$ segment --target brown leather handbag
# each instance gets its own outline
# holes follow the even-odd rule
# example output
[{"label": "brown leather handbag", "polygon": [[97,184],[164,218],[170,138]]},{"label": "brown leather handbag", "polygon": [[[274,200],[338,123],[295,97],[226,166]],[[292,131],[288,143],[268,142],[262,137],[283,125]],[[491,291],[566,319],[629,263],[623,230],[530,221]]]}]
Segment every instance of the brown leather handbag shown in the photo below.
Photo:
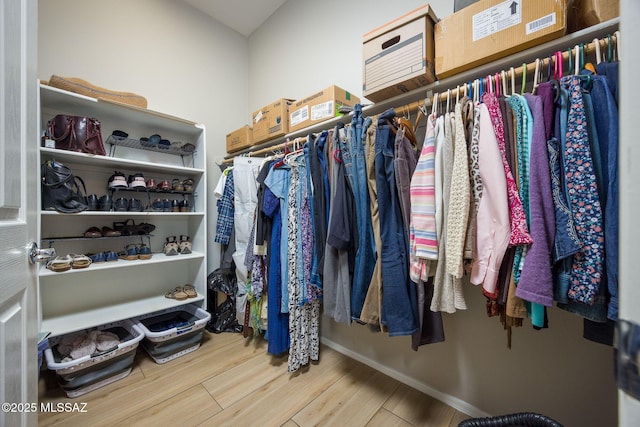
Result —
[{"label": "brown leather handbag", "polygon": [[57,115],[54,118],[48,121],[48,136],[55,141],[55,148],[60,149],[98,155],[107,155],[103,144],[100,121],[95,118],[79,116]]}]

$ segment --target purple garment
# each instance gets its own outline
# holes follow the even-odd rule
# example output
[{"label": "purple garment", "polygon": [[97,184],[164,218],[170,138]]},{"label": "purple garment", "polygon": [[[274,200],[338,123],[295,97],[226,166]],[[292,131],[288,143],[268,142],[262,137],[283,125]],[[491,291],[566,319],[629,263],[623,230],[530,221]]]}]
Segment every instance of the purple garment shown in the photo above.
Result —
[{"label": "purple garment", "polygon": [[555,215],[551,189],[548,154],[546,140],[545,123],[541,97],[525,93],[525,98],[531,110],[534,120],[533,135],[530,148],[529,197],[530,231],[533,242],[527,253],[516,292],[516,296],[525,300],[552,307],[553,301],[552,252],[555,236]]}]

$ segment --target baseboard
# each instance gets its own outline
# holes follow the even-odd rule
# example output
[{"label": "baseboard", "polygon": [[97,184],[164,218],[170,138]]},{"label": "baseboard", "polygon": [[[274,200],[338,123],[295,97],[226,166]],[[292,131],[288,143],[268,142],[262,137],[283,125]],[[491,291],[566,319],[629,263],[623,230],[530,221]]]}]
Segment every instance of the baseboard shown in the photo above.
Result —
[{"label": "baseboard", "polygon": [[346,356],[365,364],[378,371],[406,385],[424,393],[472,417],[489,417],[491,415],[460,399],[445,393],[443,393],[396,370],[383,365],[352,350],[334,342],[324,337],[321,337],[321,343]]}]

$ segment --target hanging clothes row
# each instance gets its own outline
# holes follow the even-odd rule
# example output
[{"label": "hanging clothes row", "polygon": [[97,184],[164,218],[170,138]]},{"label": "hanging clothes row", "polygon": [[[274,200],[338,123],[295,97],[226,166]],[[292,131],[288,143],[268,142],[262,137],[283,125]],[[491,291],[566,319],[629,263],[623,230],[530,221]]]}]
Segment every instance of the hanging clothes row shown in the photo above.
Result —
[{"label": "hanging clothes row", "polygon": [[[508,331],[528,317],[535,328],[548,327],[546,309],[556,302],[559,307],[601,324],[617,318],[617,68],[613,52],[594,66],[585,63],[585,48],[576,47],[577,74],[563,74],[564,61],[574,55],[557,51],[548,61],[547,81],[541,83],[540,61],[536,61],[532,91],[526,93],[528,65],[523,66],[521,92],[515,93],[515,71],[511,69],[512,91],[508,94],[506,73],[498,73],[447,93],[445,98],[436,94],[429,114],[424,103],[417,105],[420,113],[415,123],[392,108],[374,117],[364,117],[361,105],[356,105],[349,123],[338,123],[335,128],[308,136],[302,148],[283,145],[284,151],[263,159],[235,157],[232,173],[227,173],[220,199],[216,242],[228,241],[230,216],[237,235],[247,236],[246,253],[233,259],[247,274],[238,282],[245,284],[246,303],[237,299],[244,312],[245,331],[265,332],[271,355],[289,351],[289,373],[319,358],[319,312],[339,322],[359,322],[393,336],[412,335],[412,348],[445,340],[441,314],[466,309],[464,276],[487,297],[487,315],[499,316]],[[417,141],[416,128],[426,116],[425,138]],[[251,198],[232,194],[240,187],[251,189]],[[441,99],[448,101],[441,112]],[[228,205],[233,197],[235,210]]]}]

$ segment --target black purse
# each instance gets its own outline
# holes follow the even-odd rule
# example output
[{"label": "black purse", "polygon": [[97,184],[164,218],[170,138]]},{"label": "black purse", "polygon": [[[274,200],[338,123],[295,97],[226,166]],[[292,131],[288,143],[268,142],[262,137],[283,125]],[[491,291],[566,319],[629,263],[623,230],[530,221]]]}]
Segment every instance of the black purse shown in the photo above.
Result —
[{"label": "black purse", "polygon": [[[49,160],[41,165],[41,201],[43,210],[54,210],[64,213],[77,213],[88,209],[85,184],[82,178],[74,176],[69,168],[61,163],[53,160]],[[78,183],[82,185],[81,189]]]}]

